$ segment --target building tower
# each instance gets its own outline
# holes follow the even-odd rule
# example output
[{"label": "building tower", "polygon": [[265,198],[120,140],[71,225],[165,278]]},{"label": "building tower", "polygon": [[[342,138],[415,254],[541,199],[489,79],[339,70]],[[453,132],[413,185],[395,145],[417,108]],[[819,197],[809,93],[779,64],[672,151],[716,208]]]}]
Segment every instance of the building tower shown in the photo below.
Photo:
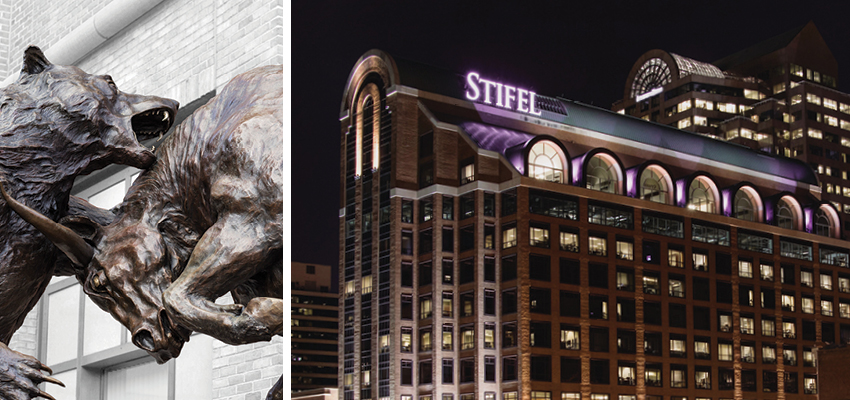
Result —
[{"label": "building tower", "polygon": [[564,99],[557,99],[489,78],[485,71],[457,74],[392,57],[377,49],[364,54],[351,70],[341,104],[340,303],[340,399],[420,400],[611,399],[815,399],[818,385],[813,349],[828,343],[850,341],[850,243],[841,240],[838,211],[820,198],[818,175],[803,161],[782,157]]},{"label": "building tower", "polygon": [[[661,50],[651,50],[639,58],[632,68],[626,83],[623,99],[612,106],[618,112],[739,144],[766,152],[802,160],[818,172],[823,200],[831,202],[841,213],[850,214],[850,182],[848,178],[848,148],[850,144],[850,95],[837,90],[837,62],[814,24],[810,23],[774,37],[709,64]],[[850,234],[850,225],[845,221],[842,231],[845,238]]]}]

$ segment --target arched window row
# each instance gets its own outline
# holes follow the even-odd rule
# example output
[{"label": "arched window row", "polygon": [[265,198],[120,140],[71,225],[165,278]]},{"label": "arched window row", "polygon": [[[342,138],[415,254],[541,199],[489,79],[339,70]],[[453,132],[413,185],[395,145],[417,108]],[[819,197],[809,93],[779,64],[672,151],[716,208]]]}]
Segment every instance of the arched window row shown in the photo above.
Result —
[{"label": "arched window row", "polygon": [[[527,153],[528,177],[559,183],[585,187],[589,189],[614,194],[621,194],[657,203],[676,205],[697,211],[723,215],[747,221],[766,223],[783,228],[808,232],[827,237],[840,237],[840,218],[834,208],[826,203],[812,205],[804,208],[793,195],[785,194],[769,201],[765,200],[752,185],[744,183],[721,190],[709,174],[698,173],[674,180],[663,166],[653,162],[633,167],[625,171],[618,158],[607,150],[597,149],[571,160],[565,150],[554,141],[543,139],[533,144]],[[571,164],[574,170],[572,176],[568,169]]]}]

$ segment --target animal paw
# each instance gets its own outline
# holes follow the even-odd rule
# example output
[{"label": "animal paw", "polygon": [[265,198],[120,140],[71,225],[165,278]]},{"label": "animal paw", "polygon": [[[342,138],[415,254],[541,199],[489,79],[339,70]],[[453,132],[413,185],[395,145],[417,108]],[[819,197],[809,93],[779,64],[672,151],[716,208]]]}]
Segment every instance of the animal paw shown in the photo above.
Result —
[{"label": "animal paw", "polygon": [[0,342],[0,398],[11,400],[28,400],[40,397],[47,399],[54,400],[52,396],[38,388],[39,383],[47,382],[65,386],[62,382],[48,375],[52,374],[52,370],[33,357],[11,350]]}]

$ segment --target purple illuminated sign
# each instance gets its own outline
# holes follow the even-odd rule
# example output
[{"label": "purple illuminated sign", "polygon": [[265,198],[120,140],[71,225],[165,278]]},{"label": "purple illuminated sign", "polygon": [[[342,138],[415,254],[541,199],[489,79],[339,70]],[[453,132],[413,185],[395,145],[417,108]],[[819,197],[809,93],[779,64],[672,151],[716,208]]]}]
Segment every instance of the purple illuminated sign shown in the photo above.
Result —
[{"label": "purple illuminated sign", "polygon": [[528,90],[481,78],[479,74],[475,72],[469,72],[466,79],[467,85],[466,98],[471,101],[482,102],[489,105],[493,105],[495,100],[496,106],[537,116],[541,115],[541,111],[536,109],[536,93]]}]

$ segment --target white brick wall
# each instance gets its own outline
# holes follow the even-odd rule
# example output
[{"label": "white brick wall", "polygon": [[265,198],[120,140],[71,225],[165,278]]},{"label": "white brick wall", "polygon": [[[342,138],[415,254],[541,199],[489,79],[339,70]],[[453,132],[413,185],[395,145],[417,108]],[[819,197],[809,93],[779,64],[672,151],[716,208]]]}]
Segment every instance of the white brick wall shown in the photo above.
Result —
[{"label": "white brick wall", "polygon": [[283,342],[281,337],[276,337],[270,342],[257,343],[238,346],[230,346],[218,341],[214,342],[213,357],[213,400],[256,400],[265,399],[269,390],[280,378],[283,372]]},{"label": "white brick wall", "polygon": [[[284,40],[284,0],[165,0],[77,63],[80,68],[92,74],[111,74],[120,89],[126,92],[166,96],[187,104],[213,89],[218,90],[234,76],[255,67],[270,64],[283,64],[286,51]],[[24,48],[33,44],[47,49],[113,0],[88,0],[61,2],[53,0],[0,0],[0,80],[20,70]],[[277,336],[273,341],[233,347],[216,341],[213,350],[213,398],[217,400],[261,400],[283,373],[283,339]],[[13,349],[32,355],[37,354],[37,308],[31,312],[22,328],[15,335],[10,344]]]},{"label": "white brick wall", "polygon": [[37,355],[37,348],[38,338],[37,334],[38,318],[38,307],[36,307],[28,314],[22,326],[18,329],[10,340],[9,347],[13,350],[36,357]]}]

